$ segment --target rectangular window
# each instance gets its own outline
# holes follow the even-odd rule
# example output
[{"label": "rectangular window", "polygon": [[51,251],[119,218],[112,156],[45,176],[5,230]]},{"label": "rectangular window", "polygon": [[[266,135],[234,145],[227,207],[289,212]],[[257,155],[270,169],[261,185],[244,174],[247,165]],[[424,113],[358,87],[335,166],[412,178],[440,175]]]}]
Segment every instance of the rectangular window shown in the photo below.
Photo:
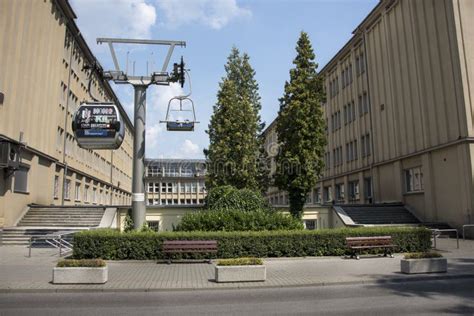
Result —
[{"label": "rectangular window", "polygon": [[344,184],[336,184],[336,200],[339,201],[343,201],[345,197],[344,186]]},{"label": "rectangular window", "polygon": [[180,203],[181,205],[185,204],[185,199],[180,199]]},{"label": "rectangular window", "polygon": [[321,187],[320,189],[319,187],[314,190],[314,196],[313,198],[314,204],[321,203]]},{"label": "rectangular window", "polygon": [[95,204],[97,204],[97,189],[95,188],[93,188],[93,192],[92,197],[94,205]]},{"label": "rectangular window", "polygon": [[173,184],[172,183],[168,183],[167,190],[168,193],[172,193],[173,191]]},{"label": "rectangular window", "polygon": [[414,168],[408,169],[404,171],[405,175],[405,185],[406,191],[407,193],[412,192],[422,192],[424,189],[423,178],[423,174],[421,170],[421,167],[418,167]]},{"label": "rectangular window", "polygon": [[332,200],[332,187],[328,186],[329,187],[324,187],[324,202],[331,202]]},{"label": "rectangular window", "polygon": [[20,166],[19,169],[14,172],[14,192],[27,193],[28,193],[28,177],[29,167],[24,166]]},{"label": "rectangular window", "polygon": [[75,186],[75,201],[80,201],[80,185],[81,185],[80,183],[76,183]]},{"label": "rectangular window", "polygon": [[70,198],[70,193],[71,181],[70,179],[66,179],[64,186],[64,198],[67,200],[71,199]]},{"label": "rectangular window", "polygon": [[161,183],[161,191],[162,193],[166,193],[166,183]]},{"label": "rectangular window", "polygon": [[159,230],[159,224],[160,222],[156,220],[154,221],[147,221],[147,226],[152,230],[156,232],[160,231]]},{"label": "rectangular window", "polygon": [[372,181],[371,177],[369,177],[364,179],[364,194],[366,199],[371,199],[372,197]]},{"label": "rectangular window", "polygon": [[357,77],[360,73],[360,69],[359,60],[360,60],[359,56],[356,56],[355,60],[356,66],[356,71]]},{"label": "rectangular window", "polygon": [[58,199],[59,195],[59,176],[56,175],[54,179],[54,183],[53,196],[54,199]]},{"label": "rectangular window", "polygon": [[364,73],[365,71],[365,64],[364,53],[361,53],[360,56],[360,60],[359,58],[360,64],[360,73]]},{"label": "rectangular window", "polygon": [[349,182],[349,201],[355,201],[359,200],[359,182],[357,181],[351,181],[353,182]]},{"label": "rectangular window", "polygon": [[365,91],[363,94],[363,111],[364,113],[368,113],[369,111],[369,104],[368,95]]},{"label": "rectangular window", "polygon": [[306,230],[315,230],[317,226],[316,223],[318,221],[314,220],[304,220],[304,225]]},{"label": "rectangular window", "polygon": [[149,193],[153,193],[154,191],[154,187],[153,182],[150,182],[146,185],[148,186],[147,191]]},{"label": "rectangular window", "polygon": [[184,193],[185,191],[185,185],[182,181],[180,184],[180,193]]},{"label": "rectangular window", "polygon": [[89,186],[87,185],[85,186],[84,195],[84,202],[87,202],[88,204],[89,200]]}]

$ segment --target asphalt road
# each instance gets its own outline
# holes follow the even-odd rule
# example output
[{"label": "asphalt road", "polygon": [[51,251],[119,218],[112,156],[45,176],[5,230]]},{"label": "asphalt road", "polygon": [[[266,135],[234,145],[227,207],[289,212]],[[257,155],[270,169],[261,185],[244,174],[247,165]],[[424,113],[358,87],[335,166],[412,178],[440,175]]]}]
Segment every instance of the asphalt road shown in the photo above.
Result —
[{"label": "asphalt road", "polygon": [[223,290],[205,290],[145,292],[86,293],[0,293],[0,315],[172,315],[276,315],[302,314],[365,315],[404,315],[463,314],[474,315],[474,279],[457,280],[423,281],[399,283],[383,283],[367,285],[343,285],[288,288],[270,288]]}]

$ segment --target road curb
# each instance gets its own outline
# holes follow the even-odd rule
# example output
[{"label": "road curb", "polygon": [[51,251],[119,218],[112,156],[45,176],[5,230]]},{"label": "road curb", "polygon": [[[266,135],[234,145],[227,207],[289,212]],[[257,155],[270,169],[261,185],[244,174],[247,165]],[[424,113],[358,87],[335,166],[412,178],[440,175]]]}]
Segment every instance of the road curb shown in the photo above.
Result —
[{"label": "road curb", "polygon": [[261,285],[251,286],[238,284],[219,287],[203,287],[181,288],[122,288],[118,289],[110,288],[92,288],[88,289],[82,288],[81,289],[75,288],[27,289],[0,289],[0,293],[86,293],[113,293],[136,292],[163,292],[186,291],[207,290],[211,291],[216,290],[230,290],[253,289],[289,288],[327,286],[354,285],[358,284],[365,285],[374,285],[409,282],[428,281],[454,280],[459,279],[467,279],[474,278],[474,274],[457,274],[455,275],[430,275],[406,277],[396,277],[398,278],[389,277],[385,279],[375,280],[342,281],[330,282],[320,282],[304,284],[274,285]]}]

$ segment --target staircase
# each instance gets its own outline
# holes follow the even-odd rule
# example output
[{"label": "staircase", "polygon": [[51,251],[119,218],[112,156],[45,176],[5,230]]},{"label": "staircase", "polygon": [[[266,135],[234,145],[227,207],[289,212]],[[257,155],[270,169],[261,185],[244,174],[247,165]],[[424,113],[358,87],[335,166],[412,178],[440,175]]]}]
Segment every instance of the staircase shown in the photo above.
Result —
[{"label": "staircase", "polygon": [[395,203],[391,204],[382,204],[360,205],[339,205],[344,211],[353,221],[354,223],[362,225],[403,225],[407,224],[414,225],[420,224],[420,221],[402,204]]},{"label": "staircase", "polygon": [[93,227],[99,225],[104,214],[105,208],[60,207],[31,207],[30,209],[16,226],[23,227]]},{"label": "staircase", "polygon": [[[28,245],[30,237],[60,234],[94,228],[99,226],[105,211],[105,207],[65,207],[39,206],[33,205],[19,222],[16,227],[5,227],[0,233],[0,245]],[[35,242],[35,246],[49,246],[44,240],[39,239]],[[65,238],[68,242],[72,238],[72,234]]]}]

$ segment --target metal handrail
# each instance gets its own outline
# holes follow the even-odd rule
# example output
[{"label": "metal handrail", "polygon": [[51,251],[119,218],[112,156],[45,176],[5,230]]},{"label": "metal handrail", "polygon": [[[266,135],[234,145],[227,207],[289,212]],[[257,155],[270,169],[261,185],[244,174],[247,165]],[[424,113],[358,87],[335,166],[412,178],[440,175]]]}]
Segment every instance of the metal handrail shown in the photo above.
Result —
[{"label": "metal handrail", "polygon": [[65,253],[66,253],[72,250],[72,244],[62,238],[65,236],[76,233],[75,231],[73,232],[67,232],[58,234],[54,234],[39,236],[31,236],[29,240],[29,252],[28,257],[31,257],[31,249],[34,242],[38,240],[43,240],[47,243],[55,248],[59,249],[59,256],[61,257],[63,253],[63,248],[65,248]]},{"label": "metal handrail", "polygon": [[465,228],[468,227],[474,227],[474,224],[466,224],[462,226],[462,231],[463,239],[465,242]]},{"label": "metal handrail", "polygon": [[459,233],[457,229],[432,229],[433,238],[434,244],[434,248],[435,250],[437,246],[437,242],[436,241],[438,236],[444,233],[445,232],[456,232],[457,248],[457,249],[461,248],[459,246]]}]

